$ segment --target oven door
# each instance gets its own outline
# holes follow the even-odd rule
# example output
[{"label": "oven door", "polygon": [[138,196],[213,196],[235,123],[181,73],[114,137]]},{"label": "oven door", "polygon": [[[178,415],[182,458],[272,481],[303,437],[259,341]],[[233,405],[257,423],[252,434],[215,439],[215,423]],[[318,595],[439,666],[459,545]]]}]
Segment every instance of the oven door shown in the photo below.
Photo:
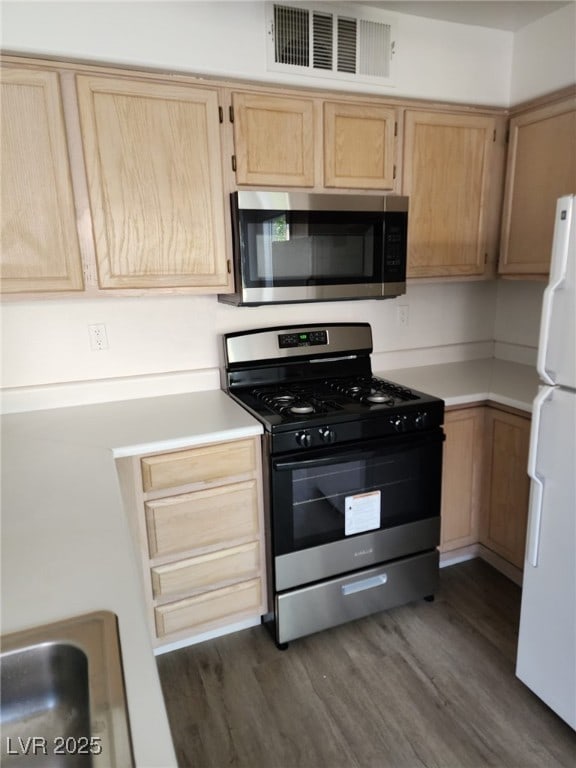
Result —
[{"label": "oven door", "polygon": [[271,488],[271,520],[275,584],[276,591],[434,548],[439,544],[443,431],[438,429],[409,435],[367,441],[349,446],[290,455],[272,459]]}]

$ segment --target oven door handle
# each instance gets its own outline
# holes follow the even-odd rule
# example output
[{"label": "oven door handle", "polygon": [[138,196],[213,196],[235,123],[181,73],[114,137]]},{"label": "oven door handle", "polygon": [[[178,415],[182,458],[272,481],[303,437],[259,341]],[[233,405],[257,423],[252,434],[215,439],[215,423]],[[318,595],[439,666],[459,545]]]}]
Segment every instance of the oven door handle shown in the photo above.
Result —
[{"label": "oven door handle", "polygon": [[343,446],[340,450],[336,448],[330,450],[328,456],[325,452],[323,456],[306,457],[306,454],[301,454],[296,458],[291,457],[284,460],[280,459],[273,459],[272,464],[274,470],[281,471],[287,471],[298,469],[327,466],[336,462],[351,461],[373,458],[397,451],[409,446],[413,446],[415,442],[411,442],[404,440],[394,441],[393,450],[391,445],[387,450],[382,450],[382,443],[378,448],[360,447],[353,451]]},{"label": "oven door handle", "polygon": [[341,586],[342,595],[345,596],[370,589],[386,584],[387,580],[387,573],[377,575],[348,584]]},{"label": "oven door handle", "polygon": [[329,456],[324,456],[320,458],[300,458],[296,460],[285,461],[281,460],[274,460],[272,464],[275,471],[292,471],[290,470],[324,466],[343,461],[350,461],[368,458],[375,456],[377,452],[366,450],[360,450],[353,453],[338,453],[335,451],[331,452]]}]

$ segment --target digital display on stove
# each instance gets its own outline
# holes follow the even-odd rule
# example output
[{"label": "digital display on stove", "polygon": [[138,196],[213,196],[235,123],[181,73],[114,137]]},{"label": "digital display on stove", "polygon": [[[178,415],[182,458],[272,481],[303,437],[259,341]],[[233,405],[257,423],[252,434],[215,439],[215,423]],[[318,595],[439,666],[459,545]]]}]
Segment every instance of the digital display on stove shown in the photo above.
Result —
[{"label": "digital display on stove", "polygon": [[320,345],[324,345],[328,343],[327,333],[325,329],[320,331],[306,331],[283,334],[278,335],[279,348],[287,348],[304,347]]}]

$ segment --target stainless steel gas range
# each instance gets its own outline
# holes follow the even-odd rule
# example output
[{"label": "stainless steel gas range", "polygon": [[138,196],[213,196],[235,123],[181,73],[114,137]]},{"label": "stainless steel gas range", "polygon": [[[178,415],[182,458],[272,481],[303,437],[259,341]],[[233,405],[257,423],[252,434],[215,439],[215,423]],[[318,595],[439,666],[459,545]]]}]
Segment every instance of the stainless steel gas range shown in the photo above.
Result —
[{"label": "stainless steel gas range", "polygon": [[371,375],[372,333],[368,323],[342,323],[267,328],[224,335],[224,386],[229,394],[264,424],[263,456],[267,534],[269,613],[264,619],[278,646],[283,648],[292,640],[382,610],[422,598],[432,598],[437,587],[438,574],[444,401]]}]

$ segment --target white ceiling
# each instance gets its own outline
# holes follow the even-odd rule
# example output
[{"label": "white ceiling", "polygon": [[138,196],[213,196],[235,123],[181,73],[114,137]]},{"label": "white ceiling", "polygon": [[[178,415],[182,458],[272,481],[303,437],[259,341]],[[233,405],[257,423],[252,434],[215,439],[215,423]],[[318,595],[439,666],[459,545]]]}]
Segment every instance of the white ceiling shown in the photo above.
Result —
[{"label": "white ceiling", "polygon": [[362,4],[390,11],[441,20],[511,31],[515,31],[528,24],[566,5],[575,4],[575,0],[415,0],[361,0]]}]

